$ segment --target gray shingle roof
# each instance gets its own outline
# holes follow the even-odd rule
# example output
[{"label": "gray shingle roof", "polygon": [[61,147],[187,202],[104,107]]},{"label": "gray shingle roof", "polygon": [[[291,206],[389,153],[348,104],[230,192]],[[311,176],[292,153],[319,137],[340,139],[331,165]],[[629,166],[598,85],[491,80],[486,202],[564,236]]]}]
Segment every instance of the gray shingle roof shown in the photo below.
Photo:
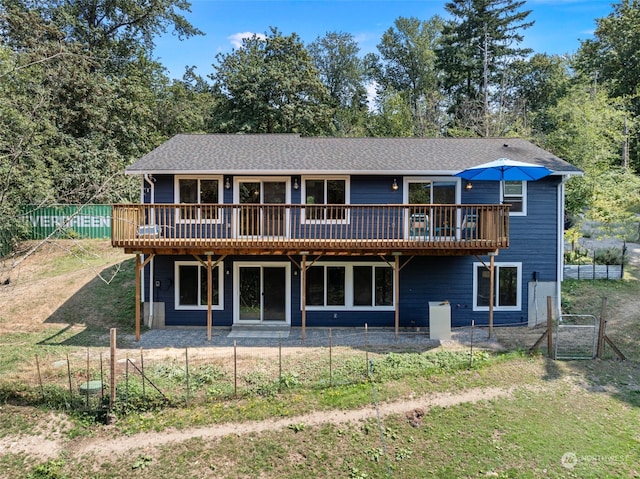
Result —
[{"label": "gray shingle roof", "polygon": [[125,171],[130,174],[154,173],[158,174],[209,173],[240,174],[306,174],[321,173],[356,174],[451,174],[472,166],[503,158],[543,165],[559,174],[580,174],[580,170],[563,160],[523,139],[511,138],[468,139],[450,138],[315,138],[303,137],[293,134],[257,134],[253,135],[229,134],[181,134],[175,136],[137,161]]}]

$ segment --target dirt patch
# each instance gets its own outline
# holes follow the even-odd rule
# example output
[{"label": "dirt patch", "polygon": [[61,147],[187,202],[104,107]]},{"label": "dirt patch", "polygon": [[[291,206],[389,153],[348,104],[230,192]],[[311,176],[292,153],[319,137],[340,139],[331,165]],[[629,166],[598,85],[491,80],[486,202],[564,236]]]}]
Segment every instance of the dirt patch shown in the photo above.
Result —
[{"label": "dirt patch", "polygon": [[65,431],[71,427],[71,424],[64,415],[56,413],[51,413],[42,418],[38,418],[35,428],[34,434],[23,434],[15,436],[7,436],[0,438],[0,455],[9,452],[16,454],[35,455],[43,459],[50,459],[58,457],[63,451]]},{"label": "dirt patch", "polygon": [[[48,328],[48,323],[54,315],[70,298],[77,298],[81,301],[79,292],[90,282],[103,277],[104,281],[109,281],[115,271],[104,271],[130,258],[112,247],[108,241],[88,241],[58,240],[53,242],[43,243],[35,253],[25,256],[4,257],[0,263],[0,332],[39,332]],[[76,322],[91,321],[90,317],[79,315]],[[21,249],[28,250],[36,244],[29,243]],[[85,299],[86,303],[90,304],[90,299]]]},{"label": "dirt patch", "polygon": [[[312,413],[294,417],[261,421],[221,424],[213,426],[164,431],[160,433],[142,433],[129,436],[119,436],[117,441],[109,440],[103,436],[88,439],[84,438],[72,441],[63,441],[62,439],[45,435],[35,436],[10,436],[0,439],[0,455],[10,452],[28,454],[45,460],[55,457],[64,450],[67,455],[78,457],[89,454],[98,458],[102,457],[107,458],[113,455],[135,455],[136,451],[143,450],[150,454],[154,448],[195,438],[211,440],[231,435],[239,436],[284,429],[293,424],[304,424],[308,426],[318,426],[324,424],[339,424],[357,422],[377,417],[378,411],[372,406],[353,410],[338,410]],[[380,416],[385,417],[389,415],[407,413],[415,417],[418,410],[421,418],[432,407],[450,407],[464,403],[473,403],[512,396],[516,388],[477,388],[457,393],[438,393],[423,397],[399,402],[382,403],[378,406]]]}]

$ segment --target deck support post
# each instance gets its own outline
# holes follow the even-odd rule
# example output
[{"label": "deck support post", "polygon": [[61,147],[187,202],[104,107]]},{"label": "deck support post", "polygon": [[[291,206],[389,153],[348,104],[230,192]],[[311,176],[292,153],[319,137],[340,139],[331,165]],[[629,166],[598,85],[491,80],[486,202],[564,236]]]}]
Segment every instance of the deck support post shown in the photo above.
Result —
[{"label": "deck support post", "polygon": [[489,253],[490,259],[490,277],[489,300],[489,339],[493,338],[493,316],[495,288],[494,284],[495,280],[495,257],[496,253]]},{"label": "deck support post", "polygon": [[135,341],[138,342],[140,341],[140,328],[141,316],[140,312],[141,290],[141,254],[136,254],[135,257],[135,324]]},{"label": "deck support post", "polygon": [[306,340],[306,274],[307,270],[306,261],[306,254],[302,254],[301,271],[301,332],[301,336],[302,340]]},{"label": "deck support post", "polygon": [[213,267],[211,254],[207,254],[207,337],[208,341],[211,341],[212,317],[212,284],[213,280],[212,275],[212,271]]},{"label": "deck support post", "polygon": [[395,255],[394,273],[395,275],[395,336],[397,340],[399,331],[399,312],[400,290],[400,265],[399,261],[400,257],[399,255]]},{"label": "deck support post", "polygon": [[[142,271],[147,264],[152,260],[155,254],[150,254],[146,260],[142,261],[143,255],[139,252],[134,252],[135,256],[135,281],[136,285],[135,296],[136,307],[135,316],[135,330],[136,342],[139,342],[140,338],[141,310],[141,281]],[[153,295],[151,290],[150,293],[150,301],[153,302]]]}]

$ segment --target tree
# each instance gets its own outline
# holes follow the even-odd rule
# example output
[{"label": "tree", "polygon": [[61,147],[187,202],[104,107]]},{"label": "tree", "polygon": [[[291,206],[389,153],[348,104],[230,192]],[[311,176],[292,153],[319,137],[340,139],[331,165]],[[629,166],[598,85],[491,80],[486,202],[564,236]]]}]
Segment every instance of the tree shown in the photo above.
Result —
[{"label": "tree", "polygon": [[181,80],[173,80],[163,79],[163,83],[159,86],[157,96],[156,115],[158,119],[158,127],[162,136],[169,137],[179,133],[189,132],[202,133],[213,129],[212,116],[216,106],[216,99],[211,87],[206,80],[195,72],[195,67],[188,67]]},{"label": "tree", "polygon": [[[594,92],[590,84],[577,84],[569,89],[568,94],[558,101],[557,105],[549,108],[547,113],[552,131],[546,136],[545,147],[584,171],[584,177],[572,179],[567,187],[567,209],[571,214],[586,211],[590,218],[609,223],[624,221],[630,217],[630,208],[640,203],[638,184],[638,179],[622,166],[621,147],[623,140],[623,126],[629,114],[622,101],[609,98],[605,91]],[[628,124],[631,129],[635,129],[635,124]]]},{"label": "tree", "polygon": [[504,74],[510,62],[530,54],[532,50],[516,47],[523,39],[521,31],[532,26],[534,22],[526,20],[531,11],[519,9],[525,4],[524,0],[453,0],[444,6],[452,18],[446,22],[443,31],[442,46],[438,51],[439,64],[444,73],[444,87],[450,101],[449,112],[453,117],[453,125],[465,130],[472,131],[481,136],[491,136],[501,134],[499,130],[500,122],[493,124],[494,114],[502,108],[501,102]]},{"label": "tree", "polygon": [[186,0],[78,0],[72,1],[58,0],[48,3],[48,9],[54,22],[63,28],[67,42],[78,42],[91,52],[104,54],[109,64],[109,68],[118,70],[122,65],[122,60],[127,60],[138,54],[141,46],[146,51],[152,51],[154,44],[154,38],[158,35],[166,32],[169,27],[182,39],[203,33],[188,22],[178,11],[190,11],[190,2]]},{"label": "tree", "polygon": [[403,95],[388,90],[378,95],[378,110],[376,114],[371,116],[369,124],[369,135],[377,137],[413,137],[415,133],[412,112]]},{"label": "tree", "polygon": [[218,54],[216,72],[210,76],[219,97],[219,108],[214,119],[218,132],[285,133],[300,133],[306,135],[326,134],[330,128],[331,110],[328,106],[328,91],[321,81],[310,55],[297,35],[284,36],[276,29],[272,28],[270,33],[264,39],[256,35],[243,40],[243,47],[228,54]]},{"label": "tree", "polygon": [[501,131],[517,131],[523,135],[547,133],[550,127],[546,114],[547,109],[556,105],[558,101],[566,95],[572,80],[568,58],[562,56],[542,54],[535,54],[530,58],[513,61],[505,74],[503,82],[503,92],[501,102],[503,115]]},{"label": "tree", "polygon": [[[640,78],[640,2],[636,0],[622,0],[618,3],[613,5],[613,12],[609,15],[596,21],[597,26],[594,35],[594,39],[583,41],[574,61],[576,70],[591,81],[595,88],[605,88],[612,97],[624,98],[630,103],[632,112],[636,117],[640,115],[640,92],[638,88],[638,78]],[[630,162],[636,169],[640,169],[640,140],[636,135],[632,139],[632,158]]]},{"label": "tree", "polygon": [[377,84],[379,94],[383,96],[399,94],[407,104],[413,117],[415,136],[438,136],[441,130],[441,96],[439,90],[439,74],[436,65],[436,50],[439,44],[442,21],[437,15],[426,21],[421,21],[415,18],[398,17],[393,26],[386,31],[377,47],[380,54],[368,54],[365,59],[371,77]]},{"label": "tree", "polygon": [[365,74],[363,60],[358,56],[359,50],[358,45],[351,34],[335,32],[327,32],[324,37],[319,37],[309,45],[308,49],[323,83],[328,88],[330,106],[335,110],[333,122],[335,130],[334,135],[351,136],[360,136],[364,131],[364,124],[368,115],[367,92],[365,85]]},{"label": "tree", "polygon": [[148,48],[154,35],[171,25],[181,34],[192,34],[196,32],[174,9],[188,6],[188,2],[165,0],[139,3],[122,0],[110,1],[50,2],[7,0],[0,2],[0,127],[3,132],[0,138],[0,225],[10,230],[1,241],[11,245],[20,233],[20,207],[27,204],[73,203],[122,201],[133,195],[132,181],[123,174],[123,168],[164,140],[157,99],[167,82],[163,67],[151,59]]}]

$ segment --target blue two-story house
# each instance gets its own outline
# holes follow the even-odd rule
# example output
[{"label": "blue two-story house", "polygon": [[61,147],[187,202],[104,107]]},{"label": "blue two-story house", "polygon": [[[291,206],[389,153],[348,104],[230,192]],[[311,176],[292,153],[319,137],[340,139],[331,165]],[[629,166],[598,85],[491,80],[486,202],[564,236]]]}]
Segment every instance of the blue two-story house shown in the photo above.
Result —
[{"label": "blue two-story house", "polygon": [[[292,135],[177,135],[131,165],[125,173],[141,176],[141,204],[121,204],[113,206],[112,245],[136,256],[136,302],[145,304],[143,313],[136,307],[137,337],[142,317],[152,326],[208,326],[210,335],[212,326],[301,327],[303,336],[306,327],[353,327],[358,326],[406,328],[429,327],[429,303],[448,303],[452,325],[531,323],[548,294],[559,304],[563,249],[564,185],[569,176],[581,174],[577,168],[522,139],[310,138]],[[503,157],[547,167],[553,174],[536,181],[466,181],[454,175],[459,171]]]}]

